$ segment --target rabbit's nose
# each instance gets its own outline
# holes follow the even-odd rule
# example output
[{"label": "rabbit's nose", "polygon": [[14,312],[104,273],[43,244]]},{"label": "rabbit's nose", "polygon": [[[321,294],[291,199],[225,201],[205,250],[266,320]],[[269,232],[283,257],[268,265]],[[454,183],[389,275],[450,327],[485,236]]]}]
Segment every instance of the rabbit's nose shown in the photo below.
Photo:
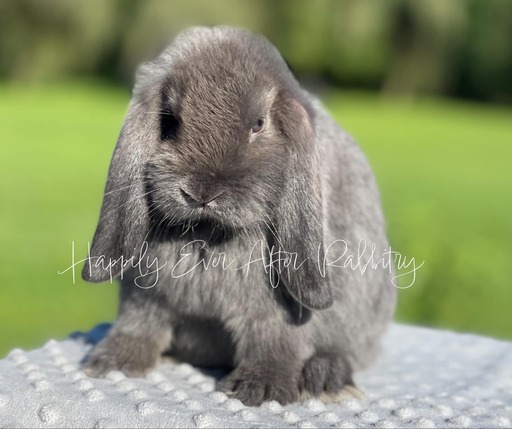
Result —
[{"label": "rabbit's nose", "polygon": [[211,202],[223,194],[223,191],[215,192],[210,192],[203,190],[193,190],[186,188],[181,187],[180,190],[183,197],[187,204],[194,207],[205,207]]}]

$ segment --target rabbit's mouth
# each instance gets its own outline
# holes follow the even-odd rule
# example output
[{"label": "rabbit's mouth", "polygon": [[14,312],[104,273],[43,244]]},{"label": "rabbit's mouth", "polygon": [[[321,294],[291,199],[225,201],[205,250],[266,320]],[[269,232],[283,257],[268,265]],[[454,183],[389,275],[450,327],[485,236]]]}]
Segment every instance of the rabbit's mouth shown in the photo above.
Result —
[{"label": "rabbit's mouth", "polygon": [[212,212],[218,204],[218,200],[224,193],[224,191],[219,191],[211,193],[192,193],[189,189],[185,190],[182,186],[180,189],[180,193],[182,197],[185,202],[190,208],[197,209],[201,210],[206,213]]},{"label": "rabbit's mouth", "polygon": [[231,241],[237,234],[235,229],[210,217],[204,216],[196,220],[185,220],[179,223],[166,225],[160,224],[151,229],[150,238],[159,242],[172,241],[176,240],[189,242],[197,240],[213,245]]}]

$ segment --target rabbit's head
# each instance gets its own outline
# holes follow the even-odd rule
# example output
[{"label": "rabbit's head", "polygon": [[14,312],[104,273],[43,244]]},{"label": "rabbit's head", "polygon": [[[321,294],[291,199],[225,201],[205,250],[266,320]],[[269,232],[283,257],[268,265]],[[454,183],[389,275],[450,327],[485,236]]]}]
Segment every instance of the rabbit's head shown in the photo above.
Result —
[{"label": "rabbit's head", "polygon": [[[309,308],[324,308],[332,302],[331,292],[316,265],[323,251],[322,200],[313,111],[304,93],[275,48],[267,41],[246,31],[229,28],[196,28],[184,33],[155,61],[143,65],[139,71],[132,101],[112,159],[99,223],[91,250],[91,256],[115,259],[132,257],[155,230],[185,224],[206,223],[234,234],[252,229],[266,230],[271,245],[283,251],[293,253],[306,263],[283,279],[291,294]],[[108,278],[109,273],[86,263],[83,274],[86,280],[101,281]]]}]

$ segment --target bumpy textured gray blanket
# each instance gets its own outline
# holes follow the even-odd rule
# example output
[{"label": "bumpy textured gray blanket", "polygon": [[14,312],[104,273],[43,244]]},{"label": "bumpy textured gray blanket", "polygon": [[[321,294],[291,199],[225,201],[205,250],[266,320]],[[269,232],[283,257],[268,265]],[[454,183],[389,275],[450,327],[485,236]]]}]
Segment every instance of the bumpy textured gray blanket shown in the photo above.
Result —
[{"label": "bumpy textured gray blanket", "polygon": [[356,376],[356,381],[366,397],[362,399],[349,399],[333,404],[325,404],[316,399],[286,406],[271,401],[259,407],[249,407],[215,390],[215,381],[219,374],[205,372],[186,364],[166,362],[142,379],[129,379],[119,372],[111,372],[106,379],[91,379],[79,370],[79,362],[91,346],[88,342],[101,335],[106,326],[99,326],[89,333],[60,342],[50,341],[40,349],[28,352],[13,350],[6,359],[0,361],[0,426],[7,427],[299,427],[510,427],[512,423],[512,344],[487,338],[394,324],[384,339],[384,353],[375,366]]}]

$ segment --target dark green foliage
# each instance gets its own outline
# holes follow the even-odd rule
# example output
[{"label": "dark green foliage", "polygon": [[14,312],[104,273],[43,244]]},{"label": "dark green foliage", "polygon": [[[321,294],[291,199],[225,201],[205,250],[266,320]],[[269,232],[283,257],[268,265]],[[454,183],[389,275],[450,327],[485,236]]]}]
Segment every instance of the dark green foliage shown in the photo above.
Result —
[{"label": "dark green foliage", "polygon": [[98,74],[130,84],[135,67],[161,50],[177,32],[188,26],[225,24],[242,26],[267,35],[285,56],[294,70],[303,76],[328,79],[335,84],[379,89],[410,94],[425,93],[445,94],[509,103],[512,99],[512,2],[505,0],[453,0],[447,1],[375,0],[215,0],[136,1],[132,0],[3,0],[0,4],[0,76],[22,80],[46,80],[70,74]]}]

